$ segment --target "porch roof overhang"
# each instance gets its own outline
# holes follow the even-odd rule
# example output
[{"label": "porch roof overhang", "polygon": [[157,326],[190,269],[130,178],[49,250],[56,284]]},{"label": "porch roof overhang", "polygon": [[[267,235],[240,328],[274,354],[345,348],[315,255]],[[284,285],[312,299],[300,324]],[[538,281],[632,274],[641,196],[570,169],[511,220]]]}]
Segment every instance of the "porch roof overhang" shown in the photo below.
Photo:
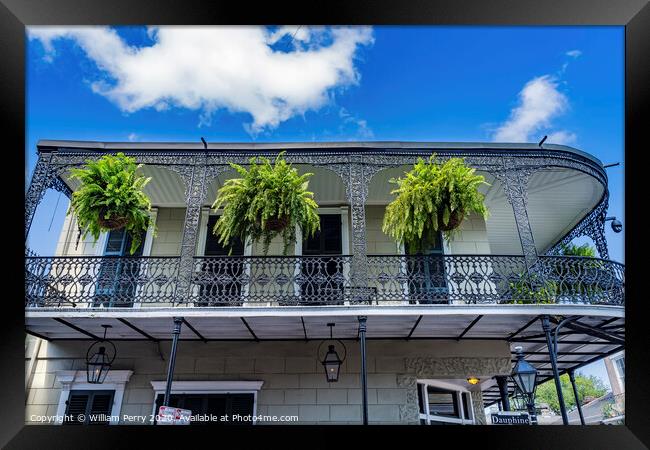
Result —
[{"label": "porch roof overhang", "polygon": [[[552,378],[551,363],[539,317],[549,315],[554,321],[553,327],[564,317],[578,317],[579,324],[596,328],[624,339],[624,308],[615,306],[555,305],[456,305],[414,306],[405,307],[393,306],[371,307],[343,306],[176,308],[55,308],[26,309],[26,331],[32,335],[53,341],[68,340],[92,340],[102,336],[104,323],[112,325],[110,339],[116,341],[148,340],[155,341],[167,341],[172,339],[173,317],[184,317],[180,339],[186,341],[293,341],[325,339],[329,337],[328,323],[336,323],[336,338],[344,340],[358,340],[358,316],[367,316],[367,339],[372,340],[436,341],[491,340],[509,342],[514,366],[514,346],[521,346],[527,360],[539,370],[539,383]],[[623,349],[622,342],[610,341],[581,329],[564,328],[559,332],[558,349],[558,367],[561,373],[578,368]],[[484,380],[481,384],[485,407],[495,403],[501,398],[495,380]],[[509,380],[508,387],[514,393],[514,384]]]}]

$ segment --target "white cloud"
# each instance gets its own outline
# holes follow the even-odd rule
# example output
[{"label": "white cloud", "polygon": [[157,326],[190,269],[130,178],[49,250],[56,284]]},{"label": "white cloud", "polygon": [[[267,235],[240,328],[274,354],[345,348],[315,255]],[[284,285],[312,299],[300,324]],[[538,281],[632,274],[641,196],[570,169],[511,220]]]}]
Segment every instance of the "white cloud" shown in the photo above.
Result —
[{"label": "white cloud", "polygon": [[[550,127],[552,119],[564,113],[568,107],[568,98],[558,90],[558,83],[556,79],[548,75],[544,75],[530,80],[519,93],[519,103],[511,112],[509,118],[497,128],[493,135],[493,140],[500,142],[524,142],[537,141],[540,137],[540,132]],[[568,138],[572,134],[561,130],[553,135],[557,139]]]},{"label": "white cloud", "polygon": [[363,139],[370,139],[374,137],[374,134],[372,130],[368,125],[366,120],[357,117],[348,112],[345,108],[341,107],[339,111],[339,117],[343,120],[343,124],[340,128],[343,132],[343,125],[349,124],[353,125],[356,129],[354,132],[355,135]]},{"label": "white cloud", "polygon": [[[104,27],[29,27],[29,39],[39,39],[51,61],[55,54],[54,42],[58,39],[73,39],[107,76],[91,83],[92,90],[114,102],[122,111],[129,113],[148,108],[162,110],[177,107],[200,111],[200,125],[209,125],[213,111],[224,108],[231,112],[250,113],[253,121],[244,127],[252,134],[275,127],[292,117],[321,107],[330,101],[333,90],[358,83],[360,78],[354,63],[358,48],[373,43],[372,29],[367,27],[281,27],[273,32],[263,27],[196,27],[167,26],[148,28],[148,34],[155,44],[142,47],[129,46],[113,29]],[[270,46],[286,35],[294,36],[293,47],[287,51],[275,51]]]},{"label": "white cloud", "polygon": [[582,53],[581,51],[576,49],[577,50],[573,50],[566,52],[566,55],[573,58],[577,58],[582,55]]},{"label": "white cloud", "polygon": [[559,130],[561,131],[554,132],[549,134],[546,142],[549,143],[567,145],[575,143],[577,138],[576,134],[565,130]]},{"label": "white cloud", "polygon": [[135,133],[130,133],[128,136],[128,140],[132,142],[137,140],[140,137]]}]

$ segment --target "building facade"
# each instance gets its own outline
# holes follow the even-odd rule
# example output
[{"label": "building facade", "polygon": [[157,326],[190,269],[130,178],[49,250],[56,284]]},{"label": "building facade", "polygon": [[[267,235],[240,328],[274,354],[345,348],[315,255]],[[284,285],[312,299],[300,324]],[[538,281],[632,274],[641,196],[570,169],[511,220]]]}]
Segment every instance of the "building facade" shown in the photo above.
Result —
[{"label": "building facade", "polygon": [[[578,150],[558,145],[379,142],[260,144],[124,143],[39,141],[39,157],[26,198],[26,240],[37,206],[48,188],[70,195],[78,186],[69,179],[69,170],[104,154],[122,152],[144,164],[143,173],[153,179],[145,189],[152,201],[152,225],[136,255],[128,255],[129,236],[120,230],[104,233],[98,241],[80,238],[74,218],[66,217],[54,255],[26,254],[26,422],[36,424],[67,416],[80,423],[151,424],[171,379],[169,404],[197,413],[196,423],[228,415],[228,423],[268,423],[485,424],[484,408],[514,393],[514,384],[506,378],[512,370],[514,346],[520,345],[543,379],[575,368],[623,348],[620,340],[603,338],[624,327],[624,266],[609,260],[604,232],[608,198],[607,177],[600,161]],[[322,231],[309,240],[299,236],[284,256],[280,239],[273,241],[266,257],[257,243],[240,242],[229,255],[211,232],[219,213],[209,209],[224,181],[237,175],[228,163],[246,164],[252,156],[275,156],[281,150],[300,173],[313,172],[309,187],[319,205]],[[435,152],[441,160],[458,155],[487,178],[484,191],[490,217],[467,216],[453,241],[442,240],[424,255],[410,255],[382,232],[383,213],[391,199],[389,179],[403,174],[416,160]],[[89,346],[104,337],[115,345],[115,358],[103,384],[87,384],[86,361]],[[524,273],[559,285],[551,301],[517,301],[511,288]],[[592,239],[600,258],[559,256],[560,245],[585,235]],[[337,382],[328,382],[321,360],[331,343],[343,360]],[[557,352],[549,352],[546,337],[566,318],[572,318],[570,333],[560,333]],[[178,336],[171,375],[169,371],[174,336]]]}]

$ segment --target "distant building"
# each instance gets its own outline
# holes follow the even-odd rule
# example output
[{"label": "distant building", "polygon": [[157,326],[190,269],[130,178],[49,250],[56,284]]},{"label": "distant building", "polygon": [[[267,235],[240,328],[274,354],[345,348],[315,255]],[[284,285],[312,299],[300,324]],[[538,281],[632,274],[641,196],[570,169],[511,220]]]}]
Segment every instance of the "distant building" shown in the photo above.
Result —
[{"label": "distant building", "polygon": [[625,391],[624,379],[625,375],[625,363],[624,352],[622,351],[611,356],[604,358],[605,365],[608,375],[610,384],[614,395],[623,395]]}]

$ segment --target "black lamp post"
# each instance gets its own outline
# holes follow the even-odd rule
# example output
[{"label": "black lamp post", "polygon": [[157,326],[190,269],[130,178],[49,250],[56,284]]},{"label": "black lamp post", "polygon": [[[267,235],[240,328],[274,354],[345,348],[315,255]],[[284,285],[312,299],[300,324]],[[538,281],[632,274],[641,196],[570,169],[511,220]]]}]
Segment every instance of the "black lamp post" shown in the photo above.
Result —
[{"label": "black lamp post", "polygon": [[[104,335],[103,339],[94,342],[88,349],[86,357],[87,382],[93,384],[99,384],[103,383],[111,367],[116,355],[116,347],[112,342],[106,339],[106,333],[108,328],[111,328],[111,325],[101,325],[104,329]],[[112,353],[106,353],[106,345],[112,347]],[[91,351],[94,352],[91,356]]]},{"label": "black lamp post", "polygon": [[535,392],[536,388],[537,370],[524,359],[522,348],[519,346],[515,348],[518,360],[514,368],[511,376],[526,402],[527,408],[530,415],[531,424],[537,424],[537,420],[535,411],[534,400]]},{"label": "black lamp post", "polygon": [[[336,350],[336,346],[332,344],[328,344],[328,350],[321,362],[325,371],[327,382],[337,382],[339,378],[340,368],[345,359],[347,351],[344,344],[339,340],[335,340],[342,346],[345,353],[344,354],[343,358],[340,358]],[[330,343],[333,339],[332,327],[336,325],[333,323],[328,323],[327,326],[330,327]],[[320,349],[327,340],[324,340],[319,346],[318,352],[320,356]]]}]

